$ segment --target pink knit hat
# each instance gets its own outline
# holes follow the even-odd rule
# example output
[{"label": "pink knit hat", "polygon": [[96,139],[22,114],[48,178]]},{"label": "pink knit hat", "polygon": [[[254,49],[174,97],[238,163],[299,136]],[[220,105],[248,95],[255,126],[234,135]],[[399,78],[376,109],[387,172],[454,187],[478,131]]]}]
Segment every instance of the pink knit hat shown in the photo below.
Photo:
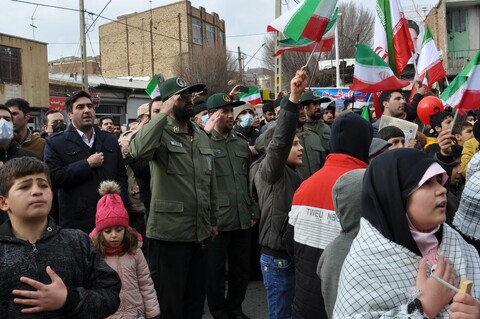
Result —
[{"label": "pink knit hat", "polygon": [[129,216],[119,195],[120,191],[119,185],[114,181],[103,181],[100,185],[99,192],[102,196],[97,203],[96,216],[96,228],[89,234],[92,236],[97,233],[108,227],[121,226],[129,229]]}]

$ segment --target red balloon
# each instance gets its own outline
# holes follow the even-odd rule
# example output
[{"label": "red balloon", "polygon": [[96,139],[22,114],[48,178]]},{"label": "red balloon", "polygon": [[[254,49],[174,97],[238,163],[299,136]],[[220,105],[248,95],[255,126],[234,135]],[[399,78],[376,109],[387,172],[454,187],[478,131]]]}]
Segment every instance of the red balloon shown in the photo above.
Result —
[{"label": "red balloon", "polygon": [[434,96],[428,96],[421,99],[419,103],[417,109],[417,113],[418,117],[421,121],[423,123],[426,125],[430,125],[430,116],[436,113],[438,113],[444,111],[444,107],[442,101],[438,98]]}]

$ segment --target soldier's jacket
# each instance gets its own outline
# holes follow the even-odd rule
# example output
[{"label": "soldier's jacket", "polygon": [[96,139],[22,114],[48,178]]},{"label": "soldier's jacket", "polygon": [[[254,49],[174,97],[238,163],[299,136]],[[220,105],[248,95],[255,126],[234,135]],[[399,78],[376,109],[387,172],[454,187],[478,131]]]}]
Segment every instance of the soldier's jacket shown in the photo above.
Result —
[{"label": "soldier's jacket", "polygon": [[[296,171],[304,180],[312,175],[324,165],[330,138],[330,127],[322,122],[317,125],[313,125],[313,123],[305,123],[303,126],[303,131],[299,134],[298,134],[301,144],[304,148],[302,161],[302,165],[297,167]],[[270,123],[268,129],[257,138],[255,145],[256,150],[260,153],[265,153],[265,147],[264,142],[268,131],[276,127],[276,121]]]},{"label": "soldier's jacket", "polygon": [[138,132],[130,142],[130,154],[135,158],[150,161],[151,179],[151,191],[152,195],[146,233],[147,237],[165,241],[198,242],[210,237],[211,227],[217,225],[218,206],[217,201],[217,191],[213,153],[208,135],[192,122],[188,124],[191,135],[180,131],[179,125],[170,117],[160,114],[155,117]]},{"label": "soldier's jacket", "polygon": [[249,192],[248,177],[251,160],[250,152],[247,141],[232,130],[226,139],[213,129],[210,135],[215,161],[215,172],[217,180],[219,213],[218,214],[218,227],[219,231],[229,231],[250,228],[250,222],[252,218],[259,219],[259,209],[256,203],[251,198]]}]

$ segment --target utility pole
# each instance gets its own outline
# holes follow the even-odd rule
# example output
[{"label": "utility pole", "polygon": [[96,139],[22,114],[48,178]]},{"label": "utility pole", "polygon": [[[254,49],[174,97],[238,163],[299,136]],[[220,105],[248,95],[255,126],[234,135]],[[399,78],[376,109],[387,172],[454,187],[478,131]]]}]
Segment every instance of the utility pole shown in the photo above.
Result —
[{"label": "utility pole", "polygon": [[[282,55],[278,55],[280,56],[275,57],[274,63],[275,62],[274,78],[275,94],[278,95],[282,90]],[[275,0],[275,18],[278,18],[281,14],[281,0]],[[278,46],[278,42],[280,39],[280,32],[275,32],[275,52],[277,52],[279,48]]]},{"label": "utility pole", "polygon": [[152,5],[150,0],[150,31],[151,53],[151,73],[152,77],[155,76],[154,65],[154,58],[153,39],[153,20]]},{"label": "utility pole", "polygon": [[82,90],[86,92],[88,92],[88,84],[87,65],[87,61],[86,42],[85,31],[84,0],[79,0],[80,27],[80,40],[82,60],[82,66],[81,70],[82,78]]},{"label": "utility pole", "polygon": [[[336,68],[336,87],[339,88],[340,86],[340,69],[339,62],[340,64],[339,57],[339,40],[338,23],[338,19],[337,22],[335,24],[335,48]],[[342,18],[341,17],[341,13],[338,13],[338,17]]]},{"label": "utility pole", "polygon": [[241,50],[239,45],[238,47],[238,55],[239,71],[241,84],[243,85],[244,81],[243,71],[242,55]]}]

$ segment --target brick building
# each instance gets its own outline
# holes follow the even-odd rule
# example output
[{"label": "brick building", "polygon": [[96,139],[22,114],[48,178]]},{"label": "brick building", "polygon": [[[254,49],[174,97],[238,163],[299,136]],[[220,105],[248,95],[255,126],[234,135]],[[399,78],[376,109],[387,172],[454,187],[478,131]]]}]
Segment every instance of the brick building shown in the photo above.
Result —
[{"label": "brick building", "polygon": [[[49,73],[69,73],[74,75],[77,74],[81,74],[82,60],[80,57],[70,56],[68,57],[63,57],[59,59],[48,62]],[[97,75],[101,75],[101,69],[99,64],[100,56],[94,57],[87,57],[87,74]]]},{"label": "brick building", "polygon": [[117,21],[99,26],[100,49],[102,72],[105,77],[130,76],[152,76],[157,73],[162,73],[167,78],[175,75],[174,65],[178,64],[179,56],[185,64],[196,55],[208,49],[218,50],[226,54],[225,35],[225,24],[216,13],[207,13],[203,7],[196,8],[192,7],[190,1],[185,0],[152,9],[144,12],[127,14],[117,17]]},{"label": "brick building", "polygon": [[457,75],[480,48],[480,0],[440,0],[436,6],[427,15],[426,22],[430,28],[438,49],[442,52],[444,67],[449,77],[453,77]]}]

